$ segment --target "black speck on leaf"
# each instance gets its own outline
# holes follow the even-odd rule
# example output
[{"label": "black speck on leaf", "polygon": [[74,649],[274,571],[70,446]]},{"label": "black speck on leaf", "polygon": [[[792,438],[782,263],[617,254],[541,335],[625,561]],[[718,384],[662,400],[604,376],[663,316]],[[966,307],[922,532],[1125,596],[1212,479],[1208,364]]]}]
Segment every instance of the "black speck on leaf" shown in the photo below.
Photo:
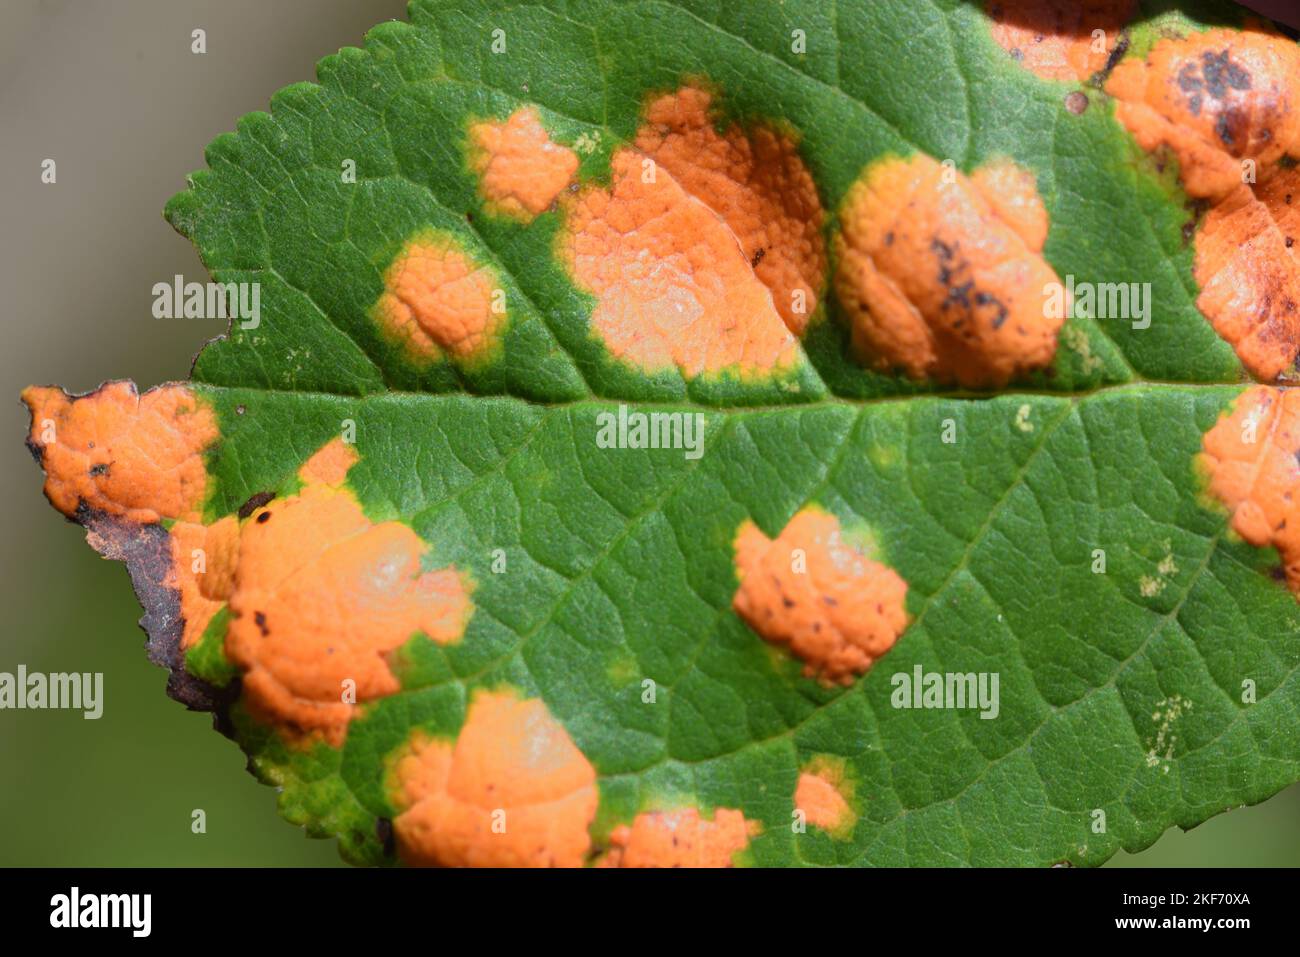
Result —
[{"label": "black speck on leaf", "polygon": [[[245,519],[255,511],[263,506],[275,498],[275,492],[264,491],[256,493],[241,505],[237,512],[238,518],[241,520]],[[265,520],[259,517],[259,521]]]}]

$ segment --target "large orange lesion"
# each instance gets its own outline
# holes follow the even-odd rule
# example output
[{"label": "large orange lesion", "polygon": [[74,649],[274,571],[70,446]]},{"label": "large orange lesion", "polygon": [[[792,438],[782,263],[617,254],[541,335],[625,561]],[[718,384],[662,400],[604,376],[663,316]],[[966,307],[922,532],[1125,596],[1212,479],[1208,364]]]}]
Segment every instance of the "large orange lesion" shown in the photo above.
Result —
[{"label": "large orange lesion", "polygon": [[1168,151],[1178,159],[1181,182],[1189,195],[1209,206],[1196,237],[1195,277],[1202,290],[1196,303],[1218,333],[1233,346],[1246,369],[1259,379],[1272,381],[1291,370],[1300,349],[1300,265],[1297,260],[1294,201],[1300,198],[1294,159],[1300,152],[1300,52],[1295,43],[1262,28],[1239,30],[1216,29],[1157,41],[1146,57],[1123,61],[1112,74],[1105,88],[1116,100],[1116,115],[1145,151]]},{"label": "large orange lesion", "polygon": [[632,145],[613,152],[609,186],[594,185],[560,198],[565,222],[557,241],[557,253],[579,287],[595,296],[591,330],[618,360],[650,373],[676,369],[689,378],[726,373],[745,379],[778,375],[795,367],[803,357],[794,333],[802,333],[818,302],[826,258],[821,236],[822,212],[815,185],[799,157],[794,137],[760,124],[746,130],[734,124],[721,133],[715,129],[711,94],[689,85],[674,93],[655,97],[646,106],[646,119]]},{"label": "large orange lesion", "polygon": [[573,151],[551,140],[535,108],[526,106],[518,109],[505,121],[484,120],[471,124],[469,131],[471,167],[479,177],[479,187],[489,210],[528,223],[552,205],[558,195],[571,183],[579,165],[579,159]]},{"label": "large orange lesion", "polygon": [[822,231],[824,215],[815,182],[799,154],[795,137],[763,123],[747,129],[735,122],[718,132],[712,94],[699,87],[688,85],[672,93],[656,97],[646,106],[645,121],[634,141],[635,147],[666,171],[690,194],[717,212],[736,237],[760,281],[770,288],[775,306],[791,332],[801,336],[818,304],[824,280],[827,260]]},{"label": "large orange lesion", "polygon": [[425,572],[422,565],[428,547],[410,527],[398,521],[372,523],[344,482],[358,453],[339,438],[327,443],[300,468],[298,492],[265,502],[243,518],[234,514],[207,525],[201,516],[208,478],[203,454],[219,437],[215,413],[186,386],[167,386],[139,395],[130,383],[115,383],[78,399],[52,388],[29,388],[22,394],[33,415],[29,440],[45,465],[48,498],[66,515],[79,518],[85,508],[133,524],[168,523],[169,566],[159,577],[179,596],[183,648],[193,647],[221,607],[231,612],[224,640],[225,655],[243,671],[243,697],[251,712],[296,740],[314,735],[336,745],[342,742],[357,705],[400,690],[385,657],[419,632],[442,644],[460,639],[471,613],[470,580],[452,567]]},{"label": "large orange lesion", "polygon": [[1058,277],[1041,255],[1048,221],[1031,174],[1002,159],[969,177],[921,153],[906,159],[887,157],[873,164],[847,194],[840,215],[840,230],[836,237],[835,290],[851,324],[853,347],[861,360],[881,370],[901,369],[912,378],[930,378],[971,388],[999,388],[1026,372],[1046,366],[1053,358],[1062,317],[1046,315],[1044,289],[1060,285]]},{"label": "large orange lesion", "polygon": [[1289,588],[1300,597],[1300,391],[1256,385],[1239,395],[1232,409],[1204,434],[1201,463],[1208,478],[1208,492],[1229,509],[1232,529],[1253,546],[1273,546],[1281,556]]},{"label": "large orange lesion", "polygon": [[402,345],[409,355],[421,361],[434,361],[446,356],[463,363],[475,363],[490,357],[499,343],[506,316],[504,292],[495,271],[479,262],[450,234],[434,230],[422,230],[404,245],[384,273],[385,287],[370,314],[388,339]]},{"label": "large orange lesion", "polygon": [[398,521],[371,522],[350,490],[342,484],[347,462],[355,461],[355,451],[336,438],[305,464],[298,474],[304,485],[298,493],[271,500],[242,522],[228,599],[230,620],[225,639],[225,655],[243,671],[242,693],[251,713],[294,737],[317,734],[333,745],[340,744],[358,705],[399,691],[400,685],[386,658],[418,632],[443,645],[461,638],[472,610],[469,581],[453,567],[425,572],[421,564],[428,547],[410,527]]},{"label": "large orange lesion", "polygon": [[1135,12],[1137,0],[984,0],[994,40],[1026,69],[1043,79],[1070,82],[1083,82],[1104,68],[1117,42],[1119,33]]},{"label": "large orange lesion", "polygon": [[801,351],[774,306],[770,292],[756,276],[735,235],[714,211],[687,193],[671,175],[634,149],[622,148],[613,155],[611,188],[593,186],[565,201],[566,221],[558,251],[579,284],[596,297],[591,326],[616,358],[651,373],[676,368],[688,377],[731,371],[743,377],[772,374],[794,367]]},{"label": "large orange lesion", "polygon": [[864,549],[844,534],[836,517],[813,506],[798,512],[773,541],[748,520],[741,525],[735,544],[736,567],[739,584],[732,603],[735,610],[763,639],[787,647],[805,663],[805,674],[828,683],[849,684],[892,647],[910,622],[905,606],[907,584],[895,571],[867,556]]},{"label": "large orange lesion", "polygon": [[648,811],[638,814],[630,825],[620,825],[611,833],[609,851],[596,863],[604,867],[647,868],[689,867],[694,868],[726,868],[734,865],[736,854],[748,848],[750,837],[760,832],[759,824],[746,819],[740,810],[717,807],[711,820],[692,806],[677,809]]},{"label": "large orange lesion", "polygon": [[1242,160],[1251,159],[1266,172],[1300,145],[1300,116],[1296,111],[1296,97],[1300,90],[1300,52],[1294,43],[1277,34],[1256,29],[1213,29],[1156,41],[1145,58],[1132,58],[1119,63],[1107,82],[1106,91],[1116,98],[1116,114],[1146,151],[1168,146],[1178,158],[1183,185],[1191,196],[1216,202],[1242,185]]},{"label": "large orange lesion", "polygon": [[167,384],[139,395],[131,382],[114,382],[80,398],[53,387],[29,387],[21,394],[32,415],[29,443],[38,454],[46,473],[45,492],[54,507],[73,518],[82,507],[143,524],[169,519],[199,520],[208,484],[204,452],[220,436],[214,412],[188,386]]},{"label": "large orange lesion", "polygon": [[394,802],[401,810],[392,823],[400,859],[410,865],[525,867],[541,866],[576,867],[584,865],[591,842],[588,831],[599,802],[594,769],[540,699],[522,699],[511,690],[477,691],[471,702],[465,723],[454,743],[417,732],[393,762],[390,785]]}]

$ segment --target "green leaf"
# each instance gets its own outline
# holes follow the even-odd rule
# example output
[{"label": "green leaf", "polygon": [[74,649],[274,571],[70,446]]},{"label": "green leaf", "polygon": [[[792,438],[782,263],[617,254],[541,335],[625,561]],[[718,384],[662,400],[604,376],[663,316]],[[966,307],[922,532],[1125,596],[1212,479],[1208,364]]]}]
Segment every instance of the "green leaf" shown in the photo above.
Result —
[{"label": "green leaf", "polygon": [[[401,526],[419,536],[421,571],[462,573],[473,606],[460,639],[441,643],[413,627],[383,655],[394,689],[361,698],[341,737],[297,738],[249,700],[249,666],[230,651],[234,604],[216,609],[198,641],[182,651],[172,561],[128,544],[109,549],[155,586],[151,639],[172,666],[199,681],[258,776],[280,788],[280,812],[362,864],[397,861],[390,823],[405,811],[392,781],[415,733],[454,742],[478,693],[505,688],[542,703],[597,774],[590,861],[643,811],[737,809],[752,826],[736,864],[1002,865],[1095,864],[1237,805],[1259,802],[1300,778],[1300,638],[1295,597],[1272,575],[1278,555],[1238,539],[1195,466],[1204,435],[1244,388],[1242,363],[1199,311],[1186,197],[1176,176],[1140,151],[1097,86],[1041,80],[996,45],[981,5],[950,0],[673,2],[415,0],[409,23],[387,23],[318,66],[318,83],[291,85],[208,147],[207,166],[166,209],[219,283],[260,283],[260,322],[208,344],[195,361],[191,390],[220,433],[203,447],[205,490],[198,514],[163,519],[246,527],[312,493],[301,466],[342,434],[357,457],[338,496],[353,496],[371,527]],[[553,142],[579,149],[578,185],[607,188],[616,151],[636,138],[647,99],[697,82],[714,92],[717,131],[765,124],[792,132],[835,236],[849,188],[881,157],[924,153],[968,173],[1001,156],[1034,173],[1051,225],[1044,256],[1056,273],[1082,282],[1148,281],[1156,311],[1148,329],[1115,319],[1072,318],[1051,366],[1021,376],[1001,395],[864,368],[850,347],[849,316],[828,285],[788,375],[772,377],[639,370],[618,359],[591,329],[596,297],[564,266],[562,207],[525,222],[495,213],[466,154],[470,126],[533,106]],[[907,630],[873,668],[844,686],[819,683],[787,649],[762,639],[734,610],[737,532],[747,520],[772,539],[810,504],[871,539],[870,554],[906,581]],[[413,358],[373,318],[391,262],[426,230],[450,239],[503,290],[508,307],[497,350],[482,361]],[[602,415],[628,410],[703,415],[703,450],[600,448]],[[999,702],[991,720],[977,708],[895,707],[895,688],[920,673],[998,675]],[[831,761],[855,817],[846,828],[792,826],[799,775],[819,761]],[[1235,7],[1178,12],[1147,2],[1127,29],[1136,43],[1163,24],[1240,23]],[[105,540],[140,517],[105,516],[83,496],[77,515]],[[1072,89],[1092,100],[1080,115],[1064,107]],[[304,603],[300,628],[309,648],[314,608]],[[238,589],[257,574],[241,552]]]}]

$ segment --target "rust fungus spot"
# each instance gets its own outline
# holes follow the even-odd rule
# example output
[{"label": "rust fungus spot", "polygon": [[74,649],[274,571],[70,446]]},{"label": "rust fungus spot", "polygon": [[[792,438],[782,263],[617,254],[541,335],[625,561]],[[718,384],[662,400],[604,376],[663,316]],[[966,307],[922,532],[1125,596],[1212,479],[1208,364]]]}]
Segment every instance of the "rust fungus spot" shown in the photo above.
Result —
[{"label": "rust fungus spot", "polygon": [[402,345],[410,357],[427,362],[446,356],[469,364],[490,357],[498,343],[505,319],[505,296],[495,272],[475,260],[451,235],[426,229],[407,242],[384,273],[385,288],[371,314],[388,339]]},{"label": "rust fungus spot", "polygon": [[818,757],[803,768],[798,778],[794,799],[796,809],[803,812],[808,822],[840,839],[847,837],[852,831],[857,816],[851,805],[853,788],[846,775],[843,760],[829,757]]},{"label": "rust fungus spot", "polygon": [[644,121],[631,146],[618,149],[611,158],[611,184],[573,191],[560,199],[566,217],[556,250],[579,286],[597,298],[591,321],[593,332],[620,361],[648,373],[677,369],[687,378],[728,373],[744,379],[773,376],[791,369],[802,359],[797,340],[818,305],[827,260],[821,232],[823,213],[814,183],[799,154],[794,134],[759,123],[746,128],[734,123],[719,133],[710,93],[691,85],[648,101]]},{"label": "rust fungus spot", "polygon": [[710,93],[698,87],[687,86],[650,101],[634,146],[670,174],[685,191],[715,211],[734,234],[759,280],[768,287],[778,312],[792,333],[802,336],[819,300],[826,270],[826,254],[822,231],[824,214],[813,178],[800,157],[794,136],[760,123],[746,129],[733,122],[719,134]]},{"label": "rust fungus spot", "polygon": [[572,150],[552,142],[536,110],[529,106],[518,109],[505,121],[485,121],[472,124],[469,131],[471,168],[478,174],[480,190],[489,210],[527,223],[549,208],[556,198],[571,183],[579,165],[579,159]]},{"label": "rust fungus spot", "polygon": [[1196,304],[1222,338],[1231,344],[1247,370],[1261,380],[1274,381],[1289,370],[1300,350],[1300,264],[1286,238],[1300,224],[1286,199],[1300,186],[1300,177],[1287,156],[1300,151],[1300,116],[1296,99],[1300,84],[1300,52],[1294,43],[1276,34],[1256,29],[1238,31],[1218,29],[1157,41],[1145,59],[1125,60],[1112,74],[1106,90],[1117,98],[1116,114],[1146,151],[1170,150],[1178,159],[1181,181],[1188,194],[1208,207],[1196,236],[1195,277],[1202,290]]},{"label": "rust fungus spot", "polygon": [[1020,375],[1051,363],[1063,318],[1044,315],[1044,289],[1060,281],[1041,255],[1049,224],[1032,175],[1007,160],[992,162],[969,177],[922,154],[906,159],[887,157],[872,165],[849,192],[842,207],[836,245],[835,289],[851,323],[853,347],[861,360],[883,371],[899,368],[914,379],[929,378],[970,388],[999,388]]},{"label": "rust fungus spot", "polygon": [[191,389],[182,385],[164,385],[139,395],[131,382],[111,382],[84,396],[74,397],[55,387],[29,387],[21,394],[33,417],[28,442],[46,471],[45,492],[52,504],[67,517],[74,517],[80,506],[143,524],[169,519],[198,520],[207,487],[207,473],[203,453],[218,437],[216,417]]},{"label": "rust fungus spot", "polygon": [[343,693],[351,686],[359,704],[400,690],[385,657],[418,632],[441,644],[458,640],[472,611],[468,582],[452,567],[424,572],[420,565],[427,546],[409,526],[396,521],[372,523],[342,481],[346,464],[355,461],[355,450],[336,438],[301,468],[302,491],[270,501],[258,516],[273,516],[275,520],[246,522],[240,528],[228,599],[231,617],[225,640],[226,655],[244,672],[242,688],[250,712],[282,729],[291,738],[317,733],[333,745],[341,744],[356,706]]},{"label": "rust fungus spot", "polygon": [[1202,463],[1208,476],[1208,491],[1230,511],[1232,530],[1254,546],[1272,546],[1280,554],[1289,588],[1300,597],[1300,438],[1300,392],[1257,385],[1239,395],[1230,413],[1226,414],[1204,435]]},{"label": "rust fungus spot", "polygon": [[1136,10],[1136,0],[986,0],[985,6],[994,40],[1022,66],[1043,79],[1070,82],[1083,82],[1109,65],[1112,53],[1119,42],[1119,33]]},{"label": "rust fungus spot", "polygon": [[798,512],[774,541],[749,521],[742,523],[736,541],[736,568],[740,584],[733,600],[733,608],[764,640],[785,645],[805,663],[804,673],[827,684],[849,684],[891,648],[910,622],[905,607],[907,584],[895,571],[867,556],[864,549],[845,538],[837,518],[813,506]]},{"label": "rust fungus spot", "polygon": [[652,868],[684,867],[701,868],[723,868],[733,866],[735,854],[747,848],[750,837],[758,832],[757,822],[748,822],[738,809],[717,808],[711,821],[702,816],[696,808],[688,808],[668,811],[651,811],[638,814],[631,825],[620,825],[611,834],[609,852],[597,863],[607,867]]},{"label": "rust fungus spot", "polygon": [[390,780],[394,802],[403,811],[392,821],[398,855],[409,865],[513,867],[578,867],[584,864],[590,845],[589,830],[598,802],[595,770],[540,699],[521,700],[511,691],[478,691],[471,702],[466,720],[454,744],[417,733],[395,762]]},{"label": "rust fungus spot", "polygon": [[727,371],[745,378],[774,374],[794,367],[800,356],[798,344],[774,306],[769,289],[758,279],[735,235],[717,213],[685,191],[672,175],[637,150],[622,148],[613,154],[611,188],[593,186],[561,200],[566,209],[565,228],[559,239],[559,253],[580,286],[597,297],[591,319],[592,329],[615,357],[643,371],[654,372],[675,368],[688,378]]}]

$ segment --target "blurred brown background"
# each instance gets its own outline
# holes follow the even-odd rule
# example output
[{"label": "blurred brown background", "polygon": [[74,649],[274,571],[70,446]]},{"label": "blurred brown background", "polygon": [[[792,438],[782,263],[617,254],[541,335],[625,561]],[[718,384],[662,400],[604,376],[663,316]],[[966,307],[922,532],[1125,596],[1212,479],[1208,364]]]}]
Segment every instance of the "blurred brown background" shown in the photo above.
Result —
[{"label": "blurred brown background", "polygon": [[[54,383],[82,392],[111,377],[133,378],[142,387],[187,376],[191,355],[220,328],[216,321],[153,320],[151,286],[176,274],[204,279],[197,255],[160,217],[166,199],[185,186],[184,175],[203,166],[203,147],[247,111],[266,108],[271,92],[291,82],[313,78],[316,59],[355,43],[379,20],[404,16],[403,0],[43,0],[3,0],[0,4],[0,289],[6,346],[0,353],[0,394],[9,410],[0,421],[0,500],[5,501],[0,607],[8,612],[0,636],[0,671],[103,671],[106,707],[99,721],[85,721],[78,712],[0,710],[0,865],[338,864],[333,842],[311,841],[276,816],[274,791],[253,781],[236,746],[211,730],[209,716],[189,713],[163,695],[164,674],[146,662],[138,611],[122,566],[97,559],[76,527],[62,521],[40,495],[40,473],[21,447],[28,417],[16,398],[23,385]],[[1188,834],[1173,831],[1145,854],[1119,861],[1143,864],[1300,864],[1300,789],[1294,788],[1264,805],[1221,816]],[[191,30],[207,30],[207,54],[191,54]],[[41,161],[57,161],[57,184],[41,184]],[[206,811],[207,834],[191,834],[191,811]]]}]

